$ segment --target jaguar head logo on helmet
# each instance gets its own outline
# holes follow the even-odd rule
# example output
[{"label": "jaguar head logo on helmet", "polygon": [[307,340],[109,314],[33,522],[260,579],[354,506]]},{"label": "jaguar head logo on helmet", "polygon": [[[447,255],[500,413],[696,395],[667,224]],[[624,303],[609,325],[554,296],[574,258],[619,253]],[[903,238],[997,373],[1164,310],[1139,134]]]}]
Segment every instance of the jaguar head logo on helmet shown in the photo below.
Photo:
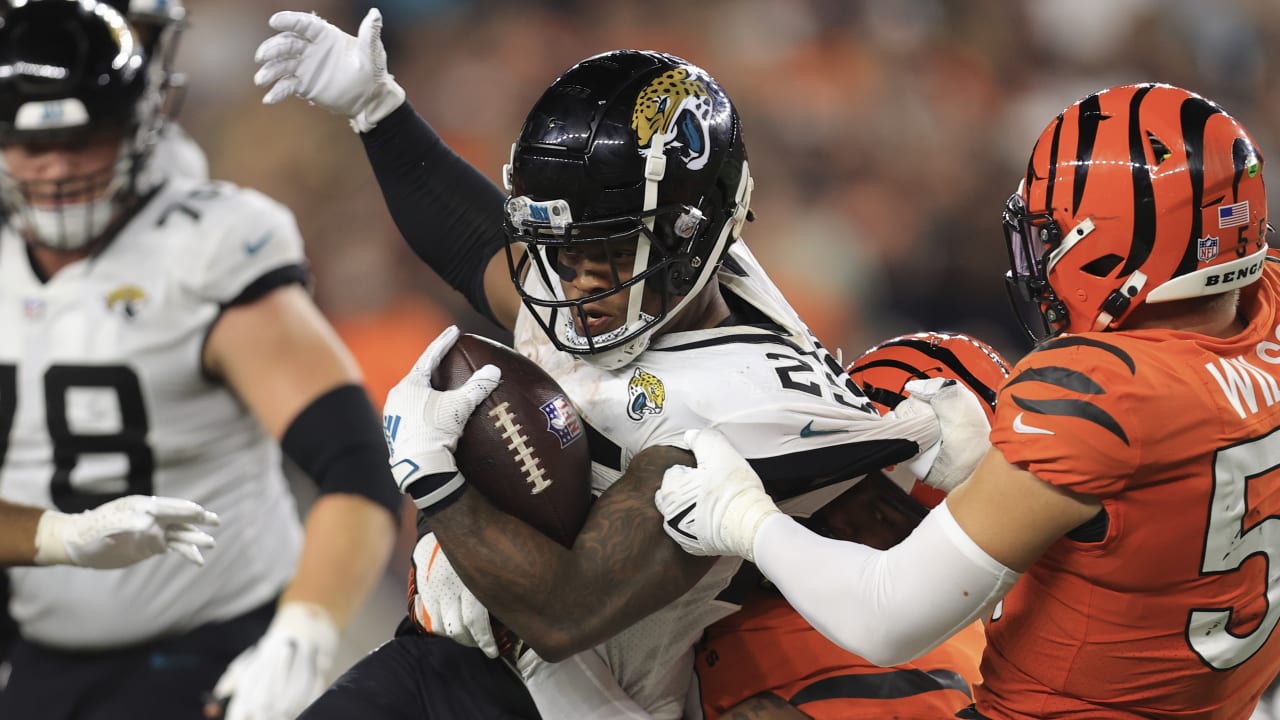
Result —
[{"label": "jaguar head logo on helmet", "polygon": [[572,67],[552,83],[528,114],[504,173],[510,195],[507,205],[508,258],[512,277],[526,306],[556,347],[606,369],[622,367],[646,348],[654,333],[678,327],[677,316],[696,299],[717,270],[728,246],[737,239],[748,216],[752,185],[738,115],[722,87],[702,69],[679,58],[658,52],[622,50],[591,57]]},{"label": "jaguar head logo on helmet", "polygon": [[1120,329],[1140,307],[1218,294],[1243,287],[1258,279],[1266,252],[1267,210],[1261,154],[1249,133],[1217,104],[1185,90],[1161,83],[1119,86],[1090,95],[1069,107],[1046,127],[1033,149],[1026,175],[1003,211],[1011,268],[1007,276],[1011,298],[1025,328],[1035,341],[1059,334]]}]

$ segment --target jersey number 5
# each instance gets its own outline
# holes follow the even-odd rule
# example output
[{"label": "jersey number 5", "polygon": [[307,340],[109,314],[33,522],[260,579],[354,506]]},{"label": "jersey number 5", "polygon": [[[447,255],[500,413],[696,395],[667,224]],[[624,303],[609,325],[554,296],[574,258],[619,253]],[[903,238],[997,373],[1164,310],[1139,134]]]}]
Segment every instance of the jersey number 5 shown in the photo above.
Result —
[{"label": "jersey number 5", "polygon": [[[54,471],[51,480],[51,499],[57,508],[65,512],[78,512],[96,507],[111,500],[131,494],[153,495],[154,458],[147,441],[148,421],[139,381],[133,370],[124,366],[51,365],[44,375],[44,397],[47,428],[52,445]],[[118,402],[119,430],[108,433],[78,432],[71,427],[67,411],[68,395],[76,389],[108,389],[114,391]],[[123,491],[115,493],[86,492],[73,487],[71,476],[81,457],[87,454],[122,454],[128,462]],[[13,421],[17,408],[16,366],[0,364],[0,467],[5,463]]]},{"label": "jersey number 5", "polygon": [[1267,612],[1259,624],[1248,633],[1238,634],[1230,630],[1233,608],[1208,608],[1191,610],[1186,630],[1189,644],[1205,663],[1217,670],[1228,670],[1246,661],[1262,647],[1280,621],[1280,517],[1269,516],[1249,528],[1245,527],[1249,481],[1280,469],[1280,431],[1274,431],[1268,435],[1219,450],[1214,463],[1214,483],[1201,566],[1202,574],[1211,575],[1235,572],[1252,555],[1265,557],[1266,579],[1265,592]]}]

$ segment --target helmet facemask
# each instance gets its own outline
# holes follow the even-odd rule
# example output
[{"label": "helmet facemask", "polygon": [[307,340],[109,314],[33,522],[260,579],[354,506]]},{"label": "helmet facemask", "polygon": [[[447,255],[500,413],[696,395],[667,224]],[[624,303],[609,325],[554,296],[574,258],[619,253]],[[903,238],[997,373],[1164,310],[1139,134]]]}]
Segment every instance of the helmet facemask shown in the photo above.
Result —
[{"label": "helmet facemask", "polygon": [[54,180],[26,180],[15,178],[7,171],[0,175],[0,199],[24,236],[30,241],[58,250],[75,250],[85,246],[107,231],[113,221],[120,213],[117,203],[123,183],[122,172],[127,172],[118,159],[101,169]]},{"label": "helmet facemask", "polygon": [[1036,343],[1061,333],[1067,326],[1068,312],[1065,304],[1059,300],[1046,278],[1052,252],[1061,245],[1061,229],[1050,213],[1028,213],[1020,191],[1009,198],[1003,211],[1003,226],[1011,269],[1006,274],[1006,289],[1017,317],[1024,330]]},{"label": "helmet facemask", "polygon": [[[506,221],[508,266],[524,302],[553,344],[560,350],[582,356],[591,363],[607,368],[621,367],[647,346],[649,337],[679,312],[707,283],[736,232],[734,223],[710,223],[698,208],[682,205],[657,207],[632,216],[574,222],[567,201],[538,202],[522,195],[507,201]],[[574,281],[579,262],[587,262],[605,275],[600,290],[569,299],[564,286]],[[619,326],[593,333],[590,326],[600,321],[600,305],[619,295],[626,296],[626,309]],[[522,282],[528,273],[535,273],[539,281],[530,285]],[[721,231],[714,237],[707,237],[713,228]],[[523,255],[514,249],[523,245]]]}]

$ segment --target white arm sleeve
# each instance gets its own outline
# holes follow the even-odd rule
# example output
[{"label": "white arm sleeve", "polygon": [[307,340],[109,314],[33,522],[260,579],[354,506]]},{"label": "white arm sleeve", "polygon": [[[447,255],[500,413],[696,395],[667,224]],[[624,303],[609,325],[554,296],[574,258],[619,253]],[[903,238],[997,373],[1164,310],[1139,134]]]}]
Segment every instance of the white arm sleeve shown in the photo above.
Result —
[{"label": "white arm sleeve", "polygon": [[519,669],[541,716],[545,718],[573,718],[577,720],[650,720],[651,716],[623,691],[602,658],[593,650],[586,650],[558,663],[547,663],[530,651],[519,661]]},{"label": "white arm sleeve", "polygon": [[765,521],[753,542],[757,566],[815,628],[830,640],[880,666],[898,665],[920,656],[978,618],[1013,586],[1019,575],[990,557],[959,527],[944,501],[900,544],[886,551],[819,536],[783,514]]}]

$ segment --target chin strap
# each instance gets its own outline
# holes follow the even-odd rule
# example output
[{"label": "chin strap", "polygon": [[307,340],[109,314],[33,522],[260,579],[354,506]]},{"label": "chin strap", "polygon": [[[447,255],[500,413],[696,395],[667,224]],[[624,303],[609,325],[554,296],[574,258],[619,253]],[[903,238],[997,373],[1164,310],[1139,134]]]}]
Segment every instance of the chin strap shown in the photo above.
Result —
[{"label": "chin strap", "polygon": [[[667,160],[664,150],[665,136],[661,133],[656,133],[653,137],[646,156],[644,203],[642,209],[644,216],[643,222],[650,232],[654,233],[655,217],[650,212],[657,207],[659,186],[665,176]],[[628,326],[639,319],[646,280],[641,280],[630,289],[626,322]],[[633,276],[649,266],[650,242],[641,242],[637,244],[633,267]]]},{"label": "chin strap", "polygon": [[1148,277],[1140,271],[1136,271],[1127,278],[1122,286],[1111,293],[1103,304],[1101,310],[1095,320],[1092,331],[1104,331],[1116,318],[1124,315],[1130,307],[1133,298],[1140,292],[1147,282]]},{"label": "chin strap", "polygon": [[738,239],[750,215],[750,203],[754,187],[754,182],[749,172],[748,164],[744,160],[742,171],[742,179],[740,183],[736,207],[728,223],[730,230],[729,239]]}]

